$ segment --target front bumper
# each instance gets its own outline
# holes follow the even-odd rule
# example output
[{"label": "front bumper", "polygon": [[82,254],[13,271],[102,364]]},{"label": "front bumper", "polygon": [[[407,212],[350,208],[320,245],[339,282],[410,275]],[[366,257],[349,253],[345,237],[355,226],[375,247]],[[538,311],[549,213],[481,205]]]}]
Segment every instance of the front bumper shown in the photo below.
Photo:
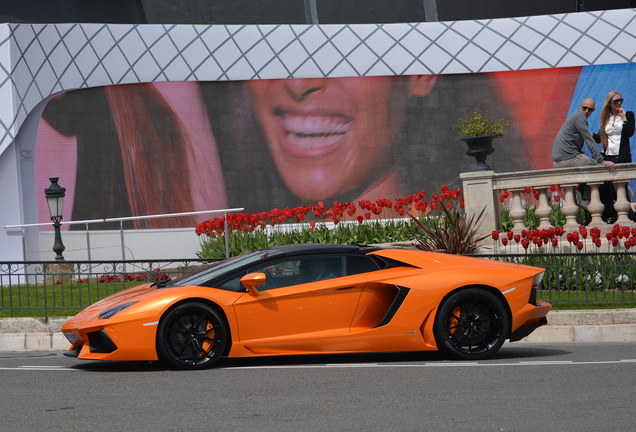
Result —
[{"label": "front bumper", "polygon": [[89,360],[157,360],[155,343],[157,323],[135,320],[99,326],[91,325],[84,327],[75,327],[67,324],[62,330],[64,334],[72,345],[64,355]]}]

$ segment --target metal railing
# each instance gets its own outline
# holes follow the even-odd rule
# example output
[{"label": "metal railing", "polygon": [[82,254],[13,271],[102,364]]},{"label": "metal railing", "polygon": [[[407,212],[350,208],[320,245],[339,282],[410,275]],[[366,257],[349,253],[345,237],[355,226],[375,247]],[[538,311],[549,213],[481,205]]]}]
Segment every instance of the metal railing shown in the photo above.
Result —
[{"label": "metal railing", "polygon": [[[227,253],[226,257],[229,257],[229,230],[227,222],[227,214],[231,213],[244,211],[244,208],[232,208],[228,209],[223,209],[175,213],[127,217],[113,218],[108,218],[73,221],[67,221],[61,222],[61,225],[86,225],[86,244],[88,255],[88,261],[92,261],[91,253],[89,225],[94,224],[114,222],[119,222],[120,228],[120,235],[122,260],[126,260],[125,249],[125,244],[123,223],[129,221],[164,218],[169,218],[207,214],[223,213],[226,248]],[[5,230],[19,229],[31,227],[51,226],[51,223],[38,223],[36,224],[30,224],[8,225],[4,226]]]},{"label": "metal railing", "polygon": [[[61,262],[57,261],[35,262],[0,262],[0,317],[32,316],[43,317],[72,315],[100,299],[129,287],[145,282],[156,281],[179,276],[211,261],[207,259],[184,259],[178,260],[146,261],[83,261]],[[596,254],[582,253],[578,254],[527,254],[505,255],[479,255],[485,258],[536,266],[546,269],[538,294],[544,301],[570,303],[575,308],[636,307],[636,255],[629,253]]]},{"label": "metal railing", "polygon": [[541,254],[535,253],[487,255],[479,255],[485,258],[545,268],[545,272],[539,288],[538,296],[543,300],[553,303],[565,303],[576,304],[578,308],[615,308],[636,307],[636,254],[624,252],[618,253],[583,253],[561,254]]}]

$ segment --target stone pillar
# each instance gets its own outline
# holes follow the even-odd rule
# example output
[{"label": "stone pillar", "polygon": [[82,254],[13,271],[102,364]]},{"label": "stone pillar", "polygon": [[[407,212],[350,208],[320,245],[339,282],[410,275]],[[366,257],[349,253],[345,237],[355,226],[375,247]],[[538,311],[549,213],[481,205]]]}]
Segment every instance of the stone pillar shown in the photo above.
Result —
[{"label": "stone pillar", "polygon": [[576,216],[579,212],[579,208],[575,202],[576,184],[561,184],[561,186],[565,192],[564,204],[562,210],[566,218],[566,222],[563,228],[570,231],[578,230],[579,225],[576,220]]},{"label": "stone pillar", "polygon": [[521,195],[522,190],[510,190],[509,188],[509,192],[513,195],[512,204],[512,208],[509,212],[510,216],[514,222],[513,232],[520,232],[525,229],[524,223],[524,219],[526,214],[525,208],[522,206]]},{"label": "stone pillar", "polygon": [[535,189],[539,191],[539,199],[538,204],[535,210],[535,214],[539,217],[540,221],[539,229],[547,229],[551,227],[550,218],[552,214],[552,208],[549,203],[547,193],[548,195],[549,188],[543,187],[535,187]]},{"label": "stone pillar", "polygon": [[72,281],[73,277],[75,273],[75,269],[74,264],[70,263],[63,262],[57,263],[47,263],[44,268],[45,274],[45,283],[50,286],[59,282],[65,285],[70,285]]},{"label": "stone pillar", "polygon": [[483,212],[480,221],[476,224],[478,237],[490,235],[493,230],[499,230],[500,222],[500,214],[498,206],[498,200],[493,189],[493,184],[495,172],[491,171],[478,171],[463,173],[459,174],[462,181],[464,198],[464,209],[469,219],[474,216],[476,219]]},{"label": "stone pillar", "polygon": [[618,215],[617,223],[621,225],[628,225],[633,224],[628,217],[628,213],[630,208],[630,203],[627,199],[627,189],[630,183],[626,181],[615,181],[614,184],[616,186],[617,194],[617,198],[614,207]]},{"label": "stone pillar", "polygon": [[591,221],[587,227],[602,227],[607,224],[602,220],[602,213],[604,209],[604,205],[601,201],[599,187],[600,189],[601,184],[597,183],[591,183],[587,182],[587,187],[589,187],[591,191],[590,196],[590,202],[588,205],[587,209],[590,213],[592,217]]}]

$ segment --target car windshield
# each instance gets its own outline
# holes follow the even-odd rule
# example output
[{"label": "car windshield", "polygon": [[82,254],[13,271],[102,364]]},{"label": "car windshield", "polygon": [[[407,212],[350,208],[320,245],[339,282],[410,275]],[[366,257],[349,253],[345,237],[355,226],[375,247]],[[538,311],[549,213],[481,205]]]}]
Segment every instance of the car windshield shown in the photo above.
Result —
[{"label": "car windshield", "polygon": [[172,280],[165,286],[182,286],[191,285],[200,286],[213,279],[233,271],[245,265],[248,265],[262,259],[263,259],[283,254],[275,249],[267,249],[253,252],[247,254],[234,257],[208,265],[196,271]]}]

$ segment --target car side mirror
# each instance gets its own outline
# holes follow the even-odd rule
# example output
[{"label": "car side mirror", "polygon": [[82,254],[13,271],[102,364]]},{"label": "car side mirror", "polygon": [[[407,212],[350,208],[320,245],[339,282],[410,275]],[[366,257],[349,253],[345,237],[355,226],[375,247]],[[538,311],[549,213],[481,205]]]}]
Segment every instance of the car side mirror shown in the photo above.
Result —
[{"label": "car side mirror", "polygon": [[259,291],[255,287],[264,284],[267,278],[265,273],[259,272],[250,273],[242,277],[240,281],[247,289],[252,295],[258,295]]}]

